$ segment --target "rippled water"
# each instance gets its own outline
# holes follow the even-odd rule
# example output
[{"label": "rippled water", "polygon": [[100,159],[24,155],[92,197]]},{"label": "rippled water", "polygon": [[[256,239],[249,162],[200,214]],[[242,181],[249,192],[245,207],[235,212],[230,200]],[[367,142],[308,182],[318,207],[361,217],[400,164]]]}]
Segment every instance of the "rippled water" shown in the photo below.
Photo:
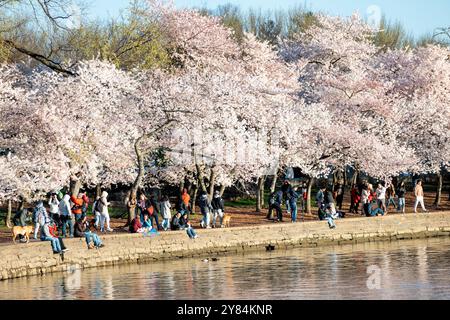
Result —
[{"label": "rippled water", "polygon": [[314,299],[450,299],[450,239],[438,239],[375,243],[283,251],[223,257],[216,262],[205,262],[200,259],[188,259],[175,261],[94,269],[4,281],[0,281],[0,299],[203,299],[293,299],[297,300]]}]

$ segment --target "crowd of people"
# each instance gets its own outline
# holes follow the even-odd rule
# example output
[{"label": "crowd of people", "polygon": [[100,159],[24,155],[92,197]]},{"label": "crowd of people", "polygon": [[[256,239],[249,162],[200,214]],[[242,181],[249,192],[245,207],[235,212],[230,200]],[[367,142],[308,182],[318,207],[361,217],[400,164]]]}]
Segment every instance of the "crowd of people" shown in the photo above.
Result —
[{"label": "crowd of people", "polygon": [[[38,233],[42,241],[50,241],[55,254],[64,252],[68,250],[63,243],[63,238],[84,238],[89,249],[100,248],[104,246],[96,232],[113,232],[110,223],[108,193],[105,191],[93,201],[91,212],[93,219],[88,220],[88,213],[90,200],[85,192],[81,192],[76,196],[53,191],[49,198],[47,211],[43,201],[39,201],[32,211],[31,218],[34,225],[34,239],[38,239]],[[158,234],[158,231],[185,230],[190,239],[198,238],[190,220],[191,208],[191,197],[185,188],[179,198],[179,202],[175,207],[176,213],[172,216],[173,207],[168,196],[163,196],[158,199],[153,197],[148,198],[144,193],[140,194],[139,199],[136,203],[136,214],[129,226],[129,233]],[[395,186],[391,183],[380,182],[376,189],[368,181],[358,185],[352,185],[351,194],[350,213],[361,214],[368,217],[381,216],[387,215],[391,205],[399,212],[405,213],[406,202],[405,197],[407,192],[404,181]],[[296,224],[299,210],[304,221],[307,208],[308,187],[306,183],[302,183],[299,187],[293,187],[287,179],[279,190],[274,192],[270,195],[267,219],[277,222],[283,222],[283,204],[285,204],[288,213],[291,217],[291,222]],[[326,186],[320,186],[316,196],[319,220],[326,220],[330,228],[336,228],[335,220],[344,218],[346,213],[342,211],[342,205],[344,194],[344,188],[341,184],[334,187]],[[215,191],[211,200],[205,191],[201,194],[198,202],[202,216],[200,227],[206,229],[224,227],[223,223],[225,210],[224,201],[219,191]],[[414,189],[416,200],[414,206],[415,213],[419,204],[426,213],[422,181],[418,180]],[[15,226],[25,226],[32,210],[24,209],[18,211],[13,220]]]},{"label": "crowd of people", "polygon": [[[369,182],[364,182],[359,185],[353,185],[351,192],[351,196],[350,213],[360,214],[368,217],[383,216],[387,214],[391,205],[400,213],[405,213],[406,201],[406,188],[404,182],[399,183],[397,187],[390,183],[380,182],[375,190]],[[293,187],[287,179],[283,184],[280,190],[274,192],[270,195],[267,219],[276,222],[283,222],[283,212],[282,207],[284,202],[289,215],[290,213],[292,223],[296,223],[300,204],[301,219],[304,220],[304,215],[306,211],[307,193],[308,192],[306,183],[302,183],[300,188]],[[334,220],[344,218],[346,213],[342,211],[342,207],[344,196],[344,185],[329,186],[320,186],[315,198],[317,203],[319,220],[327,220],[331,229],[336,227]],[[414,211],[416,214],[419,203],[421,205],[423,212],[427,212],[424,202],[424,195],[422,181],[418,180],[414,189],[416,200],[414,206]],[[361,212],[358,211],[361,204]],[[276,216],[272,215],[275,210]]]},{"label": "crowd of people", "polygon": [[[172,216],[172,206],[168,196],[162,196],[159,201],[154,198],[149,198],[142,192],[136,205],[137,211],[134,218],[131,223],[129,229],[131,233],[142,233],[147,234],[153,232],[174,230],[172,231],[185,230],[187,234],[192,240],[198,237],[189,218],[192,212],[191,207],[190,195],[185,188],[180,197],[179,205],[175,207],[176,213]],[[219,227],[223,227],[224,207],[224,202],[219,191],[216,191],[212,199],[210,200],[207,193],[203,192],[200,196],[199,201],[200,210],[203,217],[200,224],[201,227],[207,229]],[[162,222],[160,224],[160,218],[162,218]]]}]

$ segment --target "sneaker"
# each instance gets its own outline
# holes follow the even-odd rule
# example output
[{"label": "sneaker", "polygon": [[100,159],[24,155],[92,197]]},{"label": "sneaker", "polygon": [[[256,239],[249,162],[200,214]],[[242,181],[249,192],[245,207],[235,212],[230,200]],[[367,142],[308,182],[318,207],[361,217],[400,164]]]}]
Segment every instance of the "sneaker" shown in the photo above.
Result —
[{"label": "sneaker", "polygon": [[98,247],[98,248],[102,248],[106,246],[104,244],[100,244]]},{"label": "sneaker", "polygon": [[70,250],[66,248],[67,249],[63,249],[62,252],[66,252]]},{"label": "sneaker", "polygon": [[115,230],[111,229],[107,229],[108,232],[113,232]]},{"label": "sneaker", "polygon": [[211,229],[211,226],[207,226],[206,229]]}]

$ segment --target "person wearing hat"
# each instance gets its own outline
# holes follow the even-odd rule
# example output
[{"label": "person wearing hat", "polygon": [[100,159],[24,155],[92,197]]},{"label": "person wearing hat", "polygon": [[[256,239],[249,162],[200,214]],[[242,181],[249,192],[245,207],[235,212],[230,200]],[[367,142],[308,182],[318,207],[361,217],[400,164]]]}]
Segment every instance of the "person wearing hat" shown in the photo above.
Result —
[{"label": "person wearing hat", "polygon": [[213,211],[213,222],[212,227],[215,228],[216,226],[217,217],[220,217],[220,226],[223,227],[224,207],[224,201],[220,195],[220,191],[215,191],[213,199],[211,203],[211,204]]}]

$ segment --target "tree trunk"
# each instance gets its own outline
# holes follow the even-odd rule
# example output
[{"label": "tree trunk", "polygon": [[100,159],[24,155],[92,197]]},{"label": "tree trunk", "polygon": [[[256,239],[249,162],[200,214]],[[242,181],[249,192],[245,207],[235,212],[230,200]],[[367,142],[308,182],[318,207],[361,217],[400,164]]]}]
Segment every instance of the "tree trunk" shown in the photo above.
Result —
[{"label": "tree trunk", "polygon": [[262,211],[261,202],[261,193],[262,185],[264,184],[264,180],[263,177],[259,177],[258,180],[257,184],[256,197],[256,212],[258,212],[258,213]]},{"label": "tree trunk", "polygon": [[212,167],[209,181],[209,188],[208,197],[209,201],[212,201],[214,194],[214,189],[215,185],[216,175],[214,168],[215,167]]},{"label": "tree trunk", "polygon": [[101,191],[101,186],[102,185],[98,184],[96,186],[96,198],[99,197],[101,197],[102,189]]},{"label": "tree trunk", "polygon": [[278,175],[278,170],[276,170],[275,175],[274,174],[270,190],[271,193],[275,192],[276,186]]},{"label": "tree trunk", "polygon": [[436,196],[434,204],[436,207],[437,208],[440,206],[441,202],[442,189],[443,181],[442,173],[440,172],[438,172],[437,175],[437,185]]},{"label": "tree trunk", "polygon": [[[145,172],[144,161],[144,157],[141,150],[140,149],[140,144],[144,137],[140,137],[140,138],[136,140],[134,147],[135,153],[137,158],[138,168],[138,175],[137,175],[130,191],[130,199],[137,199],[137,194],[138,190],[142,183]],[[135,217],[135,211],[131,210],[131,207],[129,207],[128,214],[128,224],[131,224],[131,222]]]},{"label": "tree trunk", "polygon": [[196,168],[197,172],[198,183],[202,191],[202,192],[207,193],[207,188],[204,179],[203,171],[200,165],[196,164]]},{"label": "tree trunk", "polygon": [[222,198],[225,191],[225,185],[222,184],[220,188],[220,192],[219,190],[220,194],[220,195]]},{"label": "tree trunk", "polygon": [[352,188],[355,184],[356,186],[358,182],[359,171],[360,170],[356,169],[355,170],[352,177]]},{"label": "tree trunk", "polygon": [[180,180],[179,187],[179,194],[181,195],[183,192],[185,184],[185,180],[181,181]]},{"label": "tree trunk", "polygon": [[11,219],[12,219],[12,201],[10,200],[8,200],[8,209],[6,218],[5,223],[7,227],[7,228],[11,229],[13,226]]},{"label": "tree trunk", "polygon": [[264,209],[265,205],[265,189],[266,175],[265,177],[264,175],[262,184],[261,189],[261,193],[260,198],[261,204],[261,208]]},{"label": "tree trunk", "polygon": [[70,184],[70,195],[78,196],[80,190],[82,186],[81,179],[73,180],[71,177]]},{"label": "tree trunk", "polygon": [[312,214],[311,205],[311,199],[312,187],[315,179],[314,178],[310,178],[308,182],[307,197],[307,210],[308,214]]},{"label": "tree trunk", "polygon": [[194,187],[194,193],[192,197],[191,198],[191,208],[192,214],[195,214],[195,210],[196,200],[198,192],[199,189],[197,183]]}]

